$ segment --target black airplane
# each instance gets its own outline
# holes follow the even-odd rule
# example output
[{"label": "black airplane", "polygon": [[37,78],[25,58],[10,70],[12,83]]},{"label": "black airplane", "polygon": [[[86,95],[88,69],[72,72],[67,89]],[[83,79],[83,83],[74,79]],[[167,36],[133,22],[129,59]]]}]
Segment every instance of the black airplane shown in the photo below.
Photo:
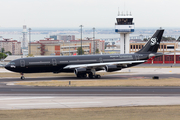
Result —
[{"label": "black airplane", "polygon": [[20,73],[22,75],[21,79],[26,79],[23,75],[25,73],[37,73],[48,72],[59,73],[63,72],[72,73],[74,72],[78,78],[86,78],[88,74],[89,79],[90,78],[101,78],[101,76],[96,74],[96,71],[104,70],[107,72],[112,72],[137,65],[145,62],[152,57],[163,55],[157,53],[164,30],[162,29],[156,31],[152,37],[151,37],[143,48],[137,52],[133,54],[120,54],[92,55],[88,55],[68,56],[59,56],[39,57],[23,58],[14,60],[8,63],[5,67],[6,69],[11,71]]}]

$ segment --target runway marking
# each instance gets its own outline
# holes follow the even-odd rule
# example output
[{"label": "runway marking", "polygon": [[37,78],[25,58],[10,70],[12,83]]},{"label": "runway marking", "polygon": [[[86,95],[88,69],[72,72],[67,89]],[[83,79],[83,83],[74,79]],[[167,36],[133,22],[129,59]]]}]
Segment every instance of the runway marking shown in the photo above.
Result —
[{"label": "runway marking", "polygon": [[28,105],[49,105],[47,104],[52,105],[55,104],[53,105],[62,104],[93,104],[97,103],[95,104],[99,103],[98,104],[103,102],[64,102],[62,103],[37,103],[23,104],[7,104],[11,106],[15,106]]},{"label": "runway marking", "polygon": [[57,104],[59,103],[31,103],[33,104],[29,103],[31,104],[7,104],[10,105],[14,106],[25,105],[45,105],[50,104],[48,105]]},{"label": "runway marking", "polygon": [[62,104],[90,104],[99,103],[103,103],[101,102],[65,102],[63,103],[59,103]]},{"label": "runway marking", "polygon": [[[122,96],[120,97],[127,96],[133,96],[131,97],[136,96],[151,96],[149,97],[156,96],[167,96],[165,97],[170,96],[176,96],[180,97],[180,94],[27,94],[29,95],[25,94],[0,94],[0,100],[2,100],[3,98],[1,99],[1,97],[8,97],[12,97],[17,96],[17,95],[21,97],[24,96],[26,97],[29,96],[41,96],[43,97],[36,97],[38,98],[48,98],[63,97],[85,97],[83,96],[90,97],[94,96],[98,97],[97,96],[101,97],[108,96],[116,96],[114,97]],[[37,98],[35,97],[28,97],[29,98]],[[16,99],[23,99],[21,98],[15,98]],[[49,96],[54,96],[52,97],[47,97]],[[14,99],[14,98],[9,98],[12,99]],[[8,99],[10,99],[8,98],[6,98]]]},{"label": "runway marking", "polygon": [[55,98],[53,97],[24,97],[22,98],[0,98],[0,100],[15,100],[28,99],[42,99],[47,98],[45,99],[50,98]]}]

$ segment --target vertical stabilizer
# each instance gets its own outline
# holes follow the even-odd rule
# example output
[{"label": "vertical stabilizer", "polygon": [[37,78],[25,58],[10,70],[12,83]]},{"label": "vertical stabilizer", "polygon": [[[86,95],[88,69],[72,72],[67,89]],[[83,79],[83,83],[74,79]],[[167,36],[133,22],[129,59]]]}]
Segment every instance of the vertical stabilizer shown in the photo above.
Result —
[{"label": "vertical stabilizer", "polygon": [[152,37],[151,37],[143,48],[137,52],[135,53],[156,53],[158,49],[163,35],[164,31],[163,29],[159,29],[161,30],[157,30]]}]

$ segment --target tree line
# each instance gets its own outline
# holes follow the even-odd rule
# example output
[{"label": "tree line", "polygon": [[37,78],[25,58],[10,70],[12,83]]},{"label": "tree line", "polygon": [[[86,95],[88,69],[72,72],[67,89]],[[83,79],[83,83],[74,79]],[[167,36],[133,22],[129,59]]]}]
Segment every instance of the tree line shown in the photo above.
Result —
[{"label": "tree line", "polygon": [[[81,49],[82,51],[82,56],[84,54],[84,50],[82,49],[80,48],[82,47],[78,47],[77,50],[77,54],[80,55],[81,55]],[[96,51],[96,54],[99,54],[99,49],[96,49],[95,53]]]},{"label": "tree line", "polygon": [[3,59],[7,57],[7,55],[11,55],[13,54],[9,51],[5,52],[5,49],[3,48],[1,48],[0,55],[0,59]]}]

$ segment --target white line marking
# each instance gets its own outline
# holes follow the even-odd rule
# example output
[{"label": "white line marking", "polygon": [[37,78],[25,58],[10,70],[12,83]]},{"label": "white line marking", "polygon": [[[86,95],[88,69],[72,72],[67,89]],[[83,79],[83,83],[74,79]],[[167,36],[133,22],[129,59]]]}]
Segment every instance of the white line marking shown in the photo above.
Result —
[{"label": "white line marking", "polygon": [[0,100],[15,100],[28,99],[43,99],[46,98],[44,99],[51,98],[55,98],[53,97],[23,97],[21,98],[0,98]]},{"label": "white line marking", "polygon": [[59,103],[62,104],[90,104],[99,103],[103,103],[101,102],[65,102],[63,103]]},{"label": "white line marking", "polygon": [[31,103],[29,104],[7,104],[10,105],[15,106],[28,105],[45,105],[50,104],[48,105],[55,104],[59,104],[57,103]]},{"label": "white line marking", "polygon": [[7,105],[15,106],[28,105],[49,105],[47,104],[51,105],[55,104],[53,105],[58,104],[95,104],[99,103],[98,104],[103,102],[64,102],[62,103],[37,103],[23,104],[9,104]]}]

